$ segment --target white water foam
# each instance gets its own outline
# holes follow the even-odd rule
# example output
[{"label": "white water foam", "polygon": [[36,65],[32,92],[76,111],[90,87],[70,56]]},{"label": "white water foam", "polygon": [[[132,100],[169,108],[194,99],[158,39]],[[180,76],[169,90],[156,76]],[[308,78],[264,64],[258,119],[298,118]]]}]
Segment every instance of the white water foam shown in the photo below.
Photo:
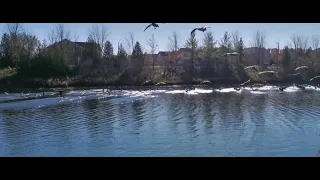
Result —
[{"label": "white water foam", "polygon": [[214,90],[209,90],[196,88],[193,90],[188,90],[190,91],[184,90],[177,90],[167,91],[164,93],[173,94],[190,94],[195,95],[201,93],[212,93],[213,91]]},{"label": "white water foam", "polygon": [[238,91],[233,88],[225,88],[221,89],[219,90],[220,89],[215,90],[215,91],[223,93],[236,92],[240,93],[242,90],[241,88],[239,91]]},{"label": "white water foam", "polygon": [[317,87],[316,89],[315,86],[306,86],[305,89],[308,90],[313,90],[320,91],[320,88]]},{"label": "white water foam", "polygon": [[256,88],[260,91],[269,91],[274,89],[277,87],[271,86],[261,86],[263,87]]},{"label": "white water foam", "polygon": [[258,91],[251,91],[252,94],[266,94],[266,92]]},{"label": "white water foam", "polygon": [[185,94],[192,95],[197,95],[199,93],[195,92],[195,90],[191,90],[187,92],[185,92]]},{"label": "white water foam", "polygon": [[193,91],[196,93],[212,93],[213,91],[213,90],[199,89],[197,88]]},{"label": "white water foam", "polygon": [[286,92],[295,92],[301,90],[301,89],[295,86],[290,86],[285,89],[283,90]]},{"label": "white water foam", "polygon": [[175,94],[181,94],[186,92],[186,90],[171,90],[173,91],[168,91],[164,93]]},{"label": "white water foam", "polygon": [[251,91],[252,89],[249,87],[245,87],[242,89]]},{"label": "white water foam", "polygon": [[306,86],[305,89],[308,90],[315,90],[315,87],[313,86]]}]

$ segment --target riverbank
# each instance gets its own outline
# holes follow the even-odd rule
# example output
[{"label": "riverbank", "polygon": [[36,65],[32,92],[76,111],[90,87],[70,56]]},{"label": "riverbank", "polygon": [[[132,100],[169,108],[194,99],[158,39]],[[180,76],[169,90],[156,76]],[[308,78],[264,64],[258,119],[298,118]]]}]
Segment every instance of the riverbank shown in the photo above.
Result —
[{"label": "riverbank", "polygon": [[[169,88],[173,86],[189,87],[191,86],[216,88],[237,87],[246,80],[216,78],[202,79],[199,78],[192,81],[184,81],[182,77],[176,76],[172,76],[165,78],[161,78],[159,75],[155,78],[149,80],[145,76],[144,81],[140,80],[134,83],[128,78],[124,78],[120,75],[111,77],[86,77],[76,76],[72,77],[50,78],[45,79],[43,78],[29,78],[24,76],[20,76],[16,73],[15,69],[7,69],[0,71],[0,92],[26,92],[49,91],[52,89],[60,88],[63,89],[69,88],[70,89],[84,89],[97,88],[120,89],[124,89],[150,88]],[[267,81],[267,85],[283,86],[292,85],[293,82],[284,80],[280,81],[279,80],[275,81]],[[252,80],[251,84],[260,84],[261,81],[252,82]],[[297,84],[306,84],[309,82],[301,82]]]}]

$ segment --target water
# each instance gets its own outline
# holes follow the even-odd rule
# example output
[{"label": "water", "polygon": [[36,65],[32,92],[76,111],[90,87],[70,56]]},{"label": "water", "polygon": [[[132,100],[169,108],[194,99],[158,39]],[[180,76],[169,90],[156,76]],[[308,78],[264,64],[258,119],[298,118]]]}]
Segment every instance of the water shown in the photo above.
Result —
[{"label": "water", "polygon": [[320,95],[320,91],[310,88],[303,91],[291,86],[281,93],[276,87],[266,86],[254,91],[247,89],[236,91],[232,88],[227,88],[219,90],[213,89],[198,88],[187,92],[181,88],[161,90],[115,90],[104,94],[99,90],[87,90],[71,91],[63,97],[55,96],[48,91],[43,98],[42,93],[16,94],[0,94],[0,156],[7,156],[309,156],[314,157],[320,147],[320,101],[317,100]]}]

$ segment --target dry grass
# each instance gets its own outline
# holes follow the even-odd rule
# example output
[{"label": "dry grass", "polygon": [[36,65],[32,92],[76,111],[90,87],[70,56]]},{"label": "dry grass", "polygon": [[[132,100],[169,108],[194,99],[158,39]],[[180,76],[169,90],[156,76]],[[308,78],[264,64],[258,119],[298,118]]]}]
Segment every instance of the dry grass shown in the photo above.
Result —
[{"label": "dry grass", "polygon": [[18,73],[17,72],[16,68],[4,68],[6,69],[1,69],[0,72],[0,81],[4,79],[6,79],[14,76]]}]

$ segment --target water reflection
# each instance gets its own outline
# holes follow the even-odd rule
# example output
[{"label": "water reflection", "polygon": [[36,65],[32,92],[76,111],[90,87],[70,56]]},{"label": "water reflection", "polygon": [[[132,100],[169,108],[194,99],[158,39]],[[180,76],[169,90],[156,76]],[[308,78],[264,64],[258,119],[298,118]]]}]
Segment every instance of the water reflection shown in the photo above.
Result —
[{"label": "water reflection", "polygon": [[140,133],[140,129],[143,125],[143,121],[145,121],[146,112],[145,102],[143,101],[136,101],[131,104],[132,106],[132,119],[134,122],[133,126],[134,130],[136,133]]},{"label": "water reflection", "polygon": [[170,129],[174,134],[178,134],[180,131],[179,125],[182,118],[182,114],[181,105],[182,102],[178,95],[176,96],[169,96],[165,97],[168,103],[166,107],[167,117],[167,121],[168,121],[170,125]]},{"label": "water reflection", "polygon": [[184,120],[189,131],[193,136],[197,136],[197,129],[196,124],[198,119],[197,118],[198,112],[197,114],[198,108],[198,103],[195,98],[195,96],[187,96],[184,100],[182,105],[183,105]]},{"label": "water reflection", "polygon": [[202,106],[202,111],[203,117],[205,121],[205,125],[206,133],[209,133],[210,135],[211,130],[213,127],[213,122],[214,116],[217,114],[214,112],[212,112],[213,108],[213,99],[208,97],[210,95],[204,95],[200,97],[201,102]]},{"label": "water reflection", "polygon": [[[69,97],[64,97],[64,102],[42,107],[34,101],[35,106],[11,109],[3,107],[0,111],[0,154],[4,156],[137,156],[313,156],[318,148],[318,140],[320,136],[320,102],[316,100],[319,92],[315,91],[280,92],[269,92],[262,94],[256,94],[246,91],[242,92],[218,93],[179,94],[159,93],[155,97],[131,95],[126,91],[130,95],[100,99],[98,95],[92,94],[87,100],[71,103]],[[58,103],[61,99],[55,99]],[[44,103],[45,99],[40,102]]]}]

